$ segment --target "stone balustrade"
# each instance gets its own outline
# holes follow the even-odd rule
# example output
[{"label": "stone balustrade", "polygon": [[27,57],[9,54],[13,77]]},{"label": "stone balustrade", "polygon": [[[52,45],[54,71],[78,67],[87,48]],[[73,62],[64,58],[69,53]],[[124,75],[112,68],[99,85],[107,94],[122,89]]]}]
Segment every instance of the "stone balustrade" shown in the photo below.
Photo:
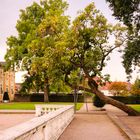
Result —
[{"label": "stone balustrade", "polygon": [[14,127],[9,128],[3,131],[0,131],[0,140],[57,140],[62,133],[72,120],[74,116],[74,107],[70,105],[65,105],[67,106],[60,107],[56,110],[43,115],[39,117],[36,117],[24,123],[18,125]]},{"label": "stone balustrade", "polygon": [[42,104],[44,105],[35,105],[36,114],[34,115],[38,117],[44,115],[44,114],[48,114],[49,112],[56,111],[56,110],[61,108],[66,106],[64,105],[48,105]]}]

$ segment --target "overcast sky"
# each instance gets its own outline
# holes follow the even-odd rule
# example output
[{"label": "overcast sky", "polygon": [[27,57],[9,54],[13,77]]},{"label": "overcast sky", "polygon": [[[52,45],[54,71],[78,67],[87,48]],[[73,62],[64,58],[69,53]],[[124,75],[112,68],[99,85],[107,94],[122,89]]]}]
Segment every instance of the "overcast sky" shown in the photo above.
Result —
[{"label": "overcast sky", "polygon": [[[24,9],[28,6],[30,6],[33,2],[34,1],[39,2],[39,0],[0,0],[0,61],[4,61],[4,54],[5,56],[7,46],[6,45],[6,38],[10,36],[11,35],[16,35],[17,33],[15,27],[17,19],[18,20],[20,12],[19,11],[20,9]],[[105,1],[106,0],[67,0],[69,4],[69,8],[66,14],[70,15],[71,19],[75,19],[73,18],[77,15],[77,11],[81,10],[87,6],[90,3],[94,1],[95,4],[97,9],[99,9],[105,16],[108,20],[109,22],[114,23],[116,22],[114,18],[114,17],[111,16],[112,13],[107,4]],[[111,54],[111,59],[108,64],[104,71],[104,73],[109,73],[111,76],[111,80],[119,80],[124,81],[126,80],[126,76],[123,66],[122,68],[121,60],[122,62],[121,56],[122,55],[117,52]],[[19,82],[20,80],[19,75],[16,76],[16,82]],[[136,77],[136,72],[133,76],[133,82]]]}]

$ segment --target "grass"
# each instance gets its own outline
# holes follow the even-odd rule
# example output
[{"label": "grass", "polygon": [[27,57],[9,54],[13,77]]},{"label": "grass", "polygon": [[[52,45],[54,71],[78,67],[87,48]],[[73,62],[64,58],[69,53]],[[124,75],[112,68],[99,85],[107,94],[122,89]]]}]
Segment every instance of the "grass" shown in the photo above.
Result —
[{"label": "grass", "polygon": [[137,111],[140,112],[140,104],[135,104],[137,105],[128,105],[130,106]]},{"label": "grass", "polygon": [[[68,102],[64,103],[66,102],[52,102],[48,103],[40,102],[13,102],[9,103],[0,103],[0,110],[35,110],[35,105],[38,104],[53,104],[58,105],[56,104],[61,105],[59,104],[66,105],[73,105],[73,103]],[[79,110],[83,104],[84,103],[77,103],[76,109]]]}]

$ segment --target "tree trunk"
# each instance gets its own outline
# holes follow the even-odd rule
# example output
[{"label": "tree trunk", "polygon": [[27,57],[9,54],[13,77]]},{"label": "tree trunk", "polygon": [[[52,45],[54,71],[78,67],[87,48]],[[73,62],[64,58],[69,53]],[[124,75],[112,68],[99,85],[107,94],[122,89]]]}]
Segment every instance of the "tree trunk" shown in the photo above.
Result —
[{"label": "tree trunk", "polygon": [[104,95],[101,91],[98,90],[98,88],[95,88],[94,85],[93,86],[90,82],[89,85],[93,92],[95,94],[102,100],[106,103],[109,104],[110,104],[122,110],[128,114],[128,115],[133,116],[139,116],[140,114],[140,113],[136,111],[132,108],[128,106],[121,102],[115,100],[109,97]]},{"label": "tree trunk", "polygon": [[49,97],[48,99],[49,93],[49,83],[48,78],[45,78],[44,83],[44,102],[49,102]]}]

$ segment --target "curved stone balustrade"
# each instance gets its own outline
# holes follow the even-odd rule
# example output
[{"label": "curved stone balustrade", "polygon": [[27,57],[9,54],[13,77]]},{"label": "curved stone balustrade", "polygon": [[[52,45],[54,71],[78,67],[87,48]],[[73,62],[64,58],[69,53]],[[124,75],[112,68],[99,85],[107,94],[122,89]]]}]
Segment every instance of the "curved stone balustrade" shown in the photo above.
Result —
[{"label": "curved stone balustrade", "polygon": [[72,120],[74,116],[74,107],[70,105],[66,105],[68,106],[58,107],[60,108],[54,111],[48,113],[50,114],[45,114],[39,117],[36,117],[26,122],[10,128],[0,132],[0,140],[57,140],[62,133]]}]

